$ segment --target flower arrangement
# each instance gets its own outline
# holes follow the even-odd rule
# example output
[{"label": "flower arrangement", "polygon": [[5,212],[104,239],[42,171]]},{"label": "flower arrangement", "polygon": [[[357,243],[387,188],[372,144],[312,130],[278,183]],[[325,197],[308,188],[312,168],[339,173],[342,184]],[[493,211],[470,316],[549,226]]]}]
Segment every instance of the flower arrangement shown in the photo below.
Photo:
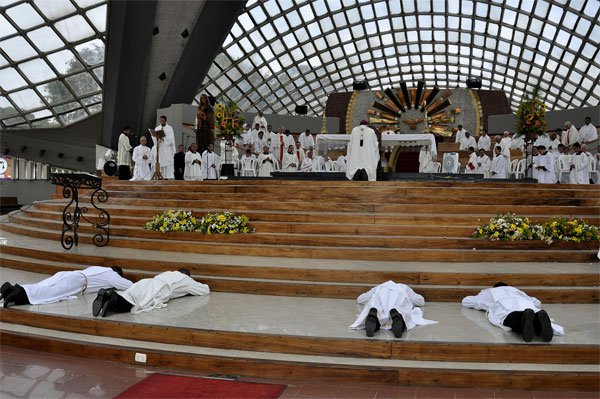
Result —
[{"label": "flower arrangement", "polygon": [[223,138],[227,140],[231,140],[234,138],[240,138],[243,130],[243,120],[241,111],[237,104],[230,100],[225,103],[219,102],[215,107],[215,136]]},{"label": "flower arrangement", "polygon": [[199,222],[198,231],[207,234],[213,234],[218,233],[223,234],[252,233],[254,230],[249,225],[249,219],[244,215],[238,215],[232,212],[220,212],[216,213],[210,213],[203,217]]},{"label": "flower arrangement", "polygon": [[491,241],[505,241],[528,240],[533,240],[537,239],[542,240],[546,239],[544,227],[540,225],[532,223],[528,218],[519,217],[514,214],[508,213],[491,218],[487,224],[477,228],[473,234],[473,238],[480,238],[487,239]]},{"label": "flower arrangement", "polygon": [[525,138],[532,138],[536,135],[539,137],[545,134],[547,130],[546,121],[544,120],[546,111],[546,105],[538,96],[538,87],[534,91],[532,98],[526,96],[519,105],[516,116],[517,120],[515,137],[525,136]]},{"label": "flower arrangement", "polygon": [[165,233],[175,231],[194,231],[198,228],[198,223],[195,217],[193,216],[191,211],[176,210],[169,210],[155,216],[145,224],[145,229],[148,230],[160,231],[161,233]]},{"label": "flower arrangement", "polygon": [[579,242],[592,241],[598,241],[600,238],[598,227],[589,224],[582,219],[574,218],[558,218],[554,217],[547,221],[544,225],[546,233],[551,240],[553,239],[565,241]]}]

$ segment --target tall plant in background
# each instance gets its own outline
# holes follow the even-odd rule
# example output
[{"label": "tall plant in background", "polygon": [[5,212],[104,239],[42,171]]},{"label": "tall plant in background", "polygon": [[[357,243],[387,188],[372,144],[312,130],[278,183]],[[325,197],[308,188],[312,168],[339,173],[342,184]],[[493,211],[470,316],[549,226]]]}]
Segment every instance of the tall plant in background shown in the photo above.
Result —
[{"label": "tall plant in background", "polygon": [[243,127],[242,125],[244,121],[240,108],[235,102],[228,100],[226,103],[220,102],[215,106],[215,137],[217,137],[229,141],[241,137]]},{"label": "tall plant in background", "polygon": [[519,105],[516,116],[517,120],[516,127],[516,137],[524,136],[527,141],[532,140],[545,134],[547,130],[546,121],[545,122],[546,104],[538,97],[538,88],[536,88],[531,98],[527,96],[523,99]]}]

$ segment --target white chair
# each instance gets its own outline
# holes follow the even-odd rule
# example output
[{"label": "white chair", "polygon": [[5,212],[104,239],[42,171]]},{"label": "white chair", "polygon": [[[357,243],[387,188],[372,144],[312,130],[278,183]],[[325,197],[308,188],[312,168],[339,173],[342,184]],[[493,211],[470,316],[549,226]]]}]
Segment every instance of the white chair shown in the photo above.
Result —
[{"label": "white chair", "polygon": [[516,175],[517,165],[519,161],[518,159],[512,159],[509,166],[509,173],[508,171],[509,176],[508,176],[509,178],[514,177],[516,178]]},{"label": "white chair", "polygon": [[525,177],[525,159],[520,159],[517,164],[514,175],[515,175],[515,179],[521,179]]},{"label": "white chair", "polygon": [[250,157],[243,156],[241,160],[240,159],[241,169],[240,175],[243,177],[255,177],[257,176],[256,169],[256,162],[254,158]]},{"label": "white chair", "polygon": [[589,157],[589,179],[593,181],[595,184],[599,182],[599,176],[597,168],[597,161],[594,155],[593,157]]},{"label": "white chair", "polygon": [[434,165],[434,169],[433,173],[440,173],[442,168],[442,164],[439,162],[434,162],[433,165]]},{"label": "white chair", "polygon": [[564,156],[558,158],[559,166],[559,171],[558,178],[559,182],[563,184],[567,184],[569,183],[570,171],[571,162],[570,161],[570,157]]}]

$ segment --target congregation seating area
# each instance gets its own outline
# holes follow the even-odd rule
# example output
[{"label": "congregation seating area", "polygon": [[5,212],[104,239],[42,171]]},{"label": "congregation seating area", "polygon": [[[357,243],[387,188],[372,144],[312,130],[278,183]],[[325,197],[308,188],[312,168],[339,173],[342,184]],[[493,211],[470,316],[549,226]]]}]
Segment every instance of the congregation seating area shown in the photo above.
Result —
[{"label": "congregation seating area", "polygon": [[[134,182],[107,180],[104,187],[110,195],[106,207],[111,216],[110,246],[98,248],[91,245],[92,227],[81,224],[78,248],[65,252],[59,243],[65,199],[44,200],[10,214],[0,227],[3,276],[31,281],[60,270],[73,270],[92,265],[121,266],[132,281],[187,266],[195,279],[211,286],[211,296],[174,299],[166,308],[140,315],[121,314],[105,318],[92,318],[90,310],[94,295],[46,306],[19,306],[0,310],[0,337],[4,344],[50,352],[133,363],[135,352],[147,353],[147,365],[207,373],[344,382],[453,387],[470,387],[474,377],[482,387],[497,387],[584,390],[598,390],[599,345],[597,243],[556,242],[550,245],[540,241],[494,242],[470,238],[475,228],[497,214],[511,211],[538,221],[554,216],[577,216],[600,226],[600,201],[593,187],[568,185],[547,186],[504,183],[426,182],[363,182],[268,180],[239,180],[199,182],[164,181]],[[460,308],[460,300],[500,281],[516,286],[539,299],[557,321],[566,326],[567,334],[548,343],[526,343],[488,323],[483,312]],[[416,328],[399,341],[383,333],[370,340],[362,332],[347,330],[356,315],[356,296],[389,279],[407,284],[426,298],[425,316],[440,323]],[[198,216],[210,211],[230,210],[247,215],[256,232],[248,235],[203,235],[199,233],[160,233],[142,229],[148,218],[168,209],[193,210]]]}]

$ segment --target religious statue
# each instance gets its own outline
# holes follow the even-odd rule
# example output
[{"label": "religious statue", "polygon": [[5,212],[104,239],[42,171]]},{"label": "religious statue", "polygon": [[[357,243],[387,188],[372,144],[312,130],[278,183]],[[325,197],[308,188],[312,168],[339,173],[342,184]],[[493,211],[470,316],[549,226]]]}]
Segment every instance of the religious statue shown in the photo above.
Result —
[{"label": "religious statue", "polygon": [[214,113],[209,101],[208,96],[203,93],[200,97],[200,103],[197,110],[196,125],[196,141],[199,152],[202,153],[208,148],[208,144],[214,143]]}]

